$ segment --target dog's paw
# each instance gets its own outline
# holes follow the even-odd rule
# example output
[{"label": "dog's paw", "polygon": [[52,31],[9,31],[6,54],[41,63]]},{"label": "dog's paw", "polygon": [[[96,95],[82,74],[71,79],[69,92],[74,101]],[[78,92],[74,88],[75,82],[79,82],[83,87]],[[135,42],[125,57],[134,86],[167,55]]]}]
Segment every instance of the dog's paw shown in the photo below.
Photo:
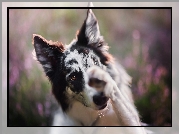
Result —
[{"label": "dog's paw", "polygon": [[110,95],[111,91],[113,87],[112,88],[113,84],[112,85],[113,81],[110,75],[106,72],[97,66],[94,66],[90,68],[87,71],[87,72],[89,79],[89,83],[88,81],[89,86],[93,87],[94,88],[98,91],[100,92],[104,92],[104,93],[108,98]]}]

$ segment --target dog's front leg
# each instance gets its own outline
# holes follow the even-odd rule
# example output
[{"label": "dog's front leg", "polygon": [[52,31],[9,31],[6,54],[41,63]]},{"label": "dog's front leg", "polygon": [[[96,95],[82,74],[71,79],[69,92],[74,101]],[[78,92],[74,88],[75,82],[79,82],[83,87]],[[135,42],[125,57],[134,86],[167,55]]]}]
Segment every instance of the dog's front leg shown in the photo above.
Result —
[{"label": "dog's front leg", "polygon": [[[107,96],[111,99],[114,110],[121,124],[121,125],[126,126],[141,126],[140,120],[138,114],[138,113],[134,105],[127,99],[124,96],[113,80],[110,81],[112,82],[108,82],[105,87],[104,91],[106,95]],[[145,129],[142,127],[133,127],[128,129],[128,132],[129,130],[131,134],[135,133],[140,134],[146,134]]]},{"label": "dog's front leg", "polygon": [[[111,99],[112,103],[112,104],[117,115],[119,119],[122,124],[122,125],[127,126],[140,126],[140,123],[138,114],[136,109],[132,103],[126,98],[125,97],[122,93],[121,91],[116,84],[112,79],[113,78],[108,78],[108,82],[107,82],[105,87],[104,90],[105,95]],[[110,77],[109,75],[105,77]]]},{"label": "dog's front leg", "polygon": [[[127,98],[122,94],[126,92],[121,92],[120,88],[125,88],[125,86],[121,86],[119,89],[116,83],[109,74],[98,67],[94,66],[95,67],[92,67],[87,71],[89,75],[90,78],[96,78],[100,80],[105,81],[106,85],[104,87],[103,92],[104,92],[106,96],[110,98],[113,106],[113,108],[118,118],[121,125],[122,126],[141,126],[138,114],[136,109],[133,103]],[[145,132],[144,128],[140,127],[134,127],[129,130],[131,134],[135,133],[140,134],[145,134]]]}]

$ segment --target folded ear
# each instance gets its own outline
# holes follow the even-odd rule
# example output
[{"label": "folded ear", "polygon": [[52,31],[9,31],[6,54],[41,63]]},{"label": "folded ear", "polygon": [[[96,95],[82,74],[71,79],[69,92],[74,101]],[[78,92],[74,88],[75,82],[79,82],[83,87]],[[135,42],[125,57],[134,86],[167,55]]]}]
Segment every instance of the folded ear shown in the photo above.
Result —
[{"label": "folded ear", "polygon": [[48,41],[46,39],[39,35],[35,34],[33,34],[33,43],[35,50],[35,51],[34,55],[36,59],[40,62],[43,67],[44,70],[47,76],[50,78],[53,76],[55,69],[56,71],[57,66],[57,62],[58,60],[62,55],[65,49],[62,43],[58,42]]},{"label": "folded ear", "polygon": [[86,45],[100,43],[98,42],[103,41],[103,39],[101,35],[100,37],[100,32],[97,20],[94,14],[91,9],[88,9],[87,14],[87,16],[77,36],[78,42],[81,45]]}]

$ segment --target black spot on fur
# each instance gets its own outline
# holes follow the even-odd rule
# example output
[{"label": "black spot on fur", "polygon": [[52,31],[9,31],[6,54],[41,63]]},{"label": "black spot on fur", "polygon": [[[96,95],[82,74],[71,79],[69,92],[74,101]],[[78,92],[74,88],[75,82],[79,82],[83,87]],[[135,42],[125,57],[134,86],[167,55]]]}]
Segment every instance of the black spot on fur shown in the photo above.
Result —
[{"label": "black spot on fur", "polygon": [[78,64],[78,62],[74,59],[71,60],[66,63],[69,64],[71,65],[74,64]]},{"label": "black spot on fur", "polygon": [[52,91],[56,99],[59,103],[61,106],[63,110],[64,111],[65,111],[69,108],[69,104],[67,96],[65,95],[66,83],[65,78],[64,80],[65,75],[61,72],[59,72],[57,71],[54,77],[53,78],[52,80],[51,78],[52,87]]}]

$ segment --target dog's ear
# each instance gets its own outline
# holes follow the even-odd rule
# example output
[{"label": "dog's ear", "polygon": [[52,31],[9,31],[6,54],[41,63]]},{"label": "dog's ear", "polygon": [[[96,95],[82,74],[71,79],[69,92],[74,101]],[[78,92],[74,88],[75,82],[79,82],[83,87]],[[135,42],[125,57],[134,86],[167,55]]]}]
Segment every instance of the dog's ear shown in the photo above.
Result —
[{"label": "dog's ear", "polygon": [[33,54],[37,61],[38,60],[40,62],[43,67],[44,70],[47,76],[50,78],[52,77],[57,66],[57,61],[61,56],[63,53],[65,49],[65,48],[62,43],[58,42],[48,41],[46,39],[39,35],[35,34],[33,34],[33,44],[35,49],[35,53]]},{"label": "dog's ear", "polygon": [[88,46],[94,49],[97,54],[101,57],[101,61],[104,65],[105,64],[109,63],[109,61],[113,61],[113,57],[108,53],[109,46],[104,42],[103,36],[100,35],[100,32],[98,22],[94,14],[91,9],[88,9],[87,14],[87,16],[80,30],[77,34],[77,45]]},{"label": "dog's ear", "polygon": [[81,45],[85,45],[96,44],[103,40],[102,37],[101,35],[100,37],[100,32],[97,19],[96,18],[94,14],[91,9],[88,9],[87,14],[87,16],[78,34],[77,33],[78,44]]}]

